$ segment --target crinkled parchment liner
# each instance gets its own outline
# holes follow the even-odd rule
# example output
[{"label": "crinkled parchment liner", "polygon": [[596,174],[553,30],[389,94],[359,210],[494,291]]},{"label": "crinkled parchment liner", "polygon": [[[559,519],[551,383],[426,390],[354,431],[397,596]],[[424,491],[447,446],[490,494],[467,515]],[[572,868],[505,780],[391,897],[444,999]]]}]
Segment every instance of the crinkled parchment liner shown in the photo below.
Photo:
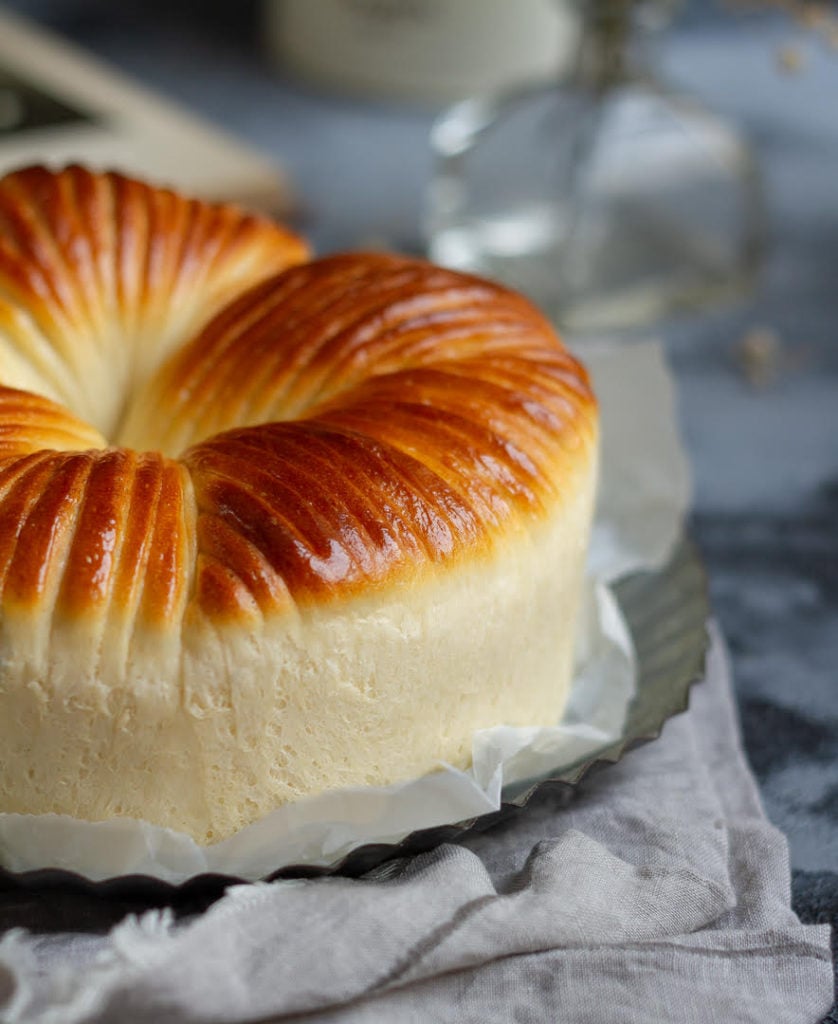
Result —
[{"label": "crinkled parchment liner", "polygon": [[[707,647],[708,604],[703,570],[692,546],[679,540],[689,497],[689,475],[677,435],[672,384],[657,344],[587,347],[583,356],[592,372],[603,415],[602,485],[589,562],[590,580],[581,629],[580,656],[569,711],[559,728],[526,730],[490,729],[475,737],[473,769],[464,773],[449,768],[403,785],[342,791],[283,808],[228,840],[243,851],[212,861],[213,847],[204,850],[177,833],[129,820],[90,823],[55,815],[0,815],[0,885],[69,888],[162,900],[220,889],[234,881],[334,873],[359,875],[387,859],[424,851],[473,829],[486,829],[526,804],[543,786],[573,787],[592,766],[615,762],[633,745],[656,738],[668,717],[686,709],[690,685],[702,676]],[[111,871],[101,869],[95,851],[106,847]]]}]

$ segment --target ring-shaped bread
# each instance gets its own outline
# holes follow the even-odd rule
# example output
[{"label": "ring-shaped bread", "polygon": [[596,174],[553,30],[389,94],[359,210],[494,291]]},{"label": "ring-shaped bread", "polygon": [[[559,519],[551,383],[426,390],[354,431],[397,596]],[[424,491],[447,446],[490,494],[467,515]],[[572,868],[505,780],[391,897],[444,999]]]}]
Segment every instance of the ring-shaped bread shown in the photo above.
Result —
[{"label": "ring-shaped bread", "polygon": [[596,477],[597,409],[584,371],[533,305],[503,287],[414,260],[379,254],[350,254],[309,261],[304,243],[283,228],[230,206],[199,202],[122,177],[70,167],[58,172],[32,167],[0,180],[0,811],[68,814],[91,820],[127,815],[185,831],[202,843],[221,839],[286,801],[341,785],[386,783],[431,770],[442,762],[467,765],[474,731],[497,724],[536,725],[557,721],[569,690],[574,627]]}]

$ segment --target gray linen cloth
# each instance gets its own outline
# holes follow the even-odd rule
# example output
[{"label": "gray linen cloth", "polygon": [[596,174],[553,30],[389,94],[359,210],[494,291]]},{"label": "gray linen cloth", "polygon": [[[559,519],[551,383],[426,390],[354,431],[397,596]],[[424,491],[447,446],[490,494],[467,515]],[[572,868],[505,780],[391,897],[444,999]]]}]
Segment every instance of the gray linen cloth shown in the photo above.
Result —
[{"label": "gray linen cloth", "polygon": [[201,916],[177,924],[165,910],[125,920],[106,936],[83,934],[31,935],[13,930],[0,943],[0,1018],[5,1022],[229,1022],[273,1020],[332,1022],[636,1022],[753,1023],[818,1022],[831,1006],[833,987],[828,928],[801,925],[789,906],[789,870],[785,838],[766,821],[739,744],[723,645],[715,635],[707,679],[693,690],[691,710],[668,723],[660,739],[588,778],[573,798],[545,792],[517,817],[465,843],[387,865],[361,880],[333,878],[235,887]]}]

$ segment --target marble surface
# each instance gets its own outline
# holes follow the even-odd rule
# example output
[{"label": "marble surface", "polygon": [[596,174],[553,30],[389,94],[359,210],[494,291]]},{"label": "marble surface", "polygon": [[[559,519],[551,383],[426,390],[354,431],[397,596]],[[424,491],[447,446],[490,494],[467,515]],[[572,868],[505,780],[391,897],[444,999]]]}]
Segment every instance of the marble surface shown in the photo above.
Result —
[{"label": "marble surface", "polygon": [[[693,530],[708,565],[713,602],[730,645],[745,744],[769,816],[790,838],[795,906],[805,920],[838,920],[838,53],[778,17],[747,18],[690,12],[667,40],[664,56],[666,74],[738,123],[753,142],[764,180],[769,229],[764,264],[755,293],[735,306],[660,325],[680,388],[683,432],[696,474]],[[283,162],[299,188],[301,225],[322,252],[379,239],[409,250],[422,250],[422,202],[431,167],[426,139],[433,112],[329,97],[290,82],[268,67],[246,31],[225,31],[216,7],[200,23],[188,17],[190,5],[164,26],[157,16],[163,6],[30,2],[7,5],[34,14],[142,79],[224,125]],[[781,341],[776,378],[763,388],[750,385],[739,364],[742,337],[752,328],[769,328]],[[794,76],[778,71],[777,48],[799,40],[805,64]]]}]

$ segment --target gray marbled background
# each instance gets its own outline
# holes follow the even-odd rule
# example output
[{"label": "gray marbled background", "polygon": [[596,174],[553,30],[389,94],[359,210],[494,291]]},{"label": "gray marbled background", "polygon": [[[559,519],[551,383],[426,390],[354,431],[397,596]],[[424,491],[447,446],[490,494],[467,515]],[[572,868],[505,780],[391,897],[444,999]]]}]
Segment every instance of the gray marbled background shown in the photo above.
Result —
[{"label": "gray marbled background", "polygon": [[[778,16],[745,18],[693,3],[669,37],[664,55],[667,74],[739,123],[756,147],[764,177],[770,226],[764,270],[755,295],[734,308],[672,322],[662,328],[680,388],[683,431],[697,477],[693,529],[709,568],[714,605],[732,650],[744,739],[770,817],[790,838],[794,905],[805,921],[838,920],[838,54]],[[307,92],[268,68],[256,46],[256,5],[188,2],[107,4],[49,0],[19,0],[6,6],[32,14],[281,159],[297,183],[304,204],[303,228],[322,252],[381,236],[406,249],[420,250],[422,198],[430,167],[427,138],[431,112],[343,100]],[[776,381],[762,390],[749,387],[736,361],[742,334],[754,327],[769,327],[782,339],[782,358]],[[777,47],[800,39],[806,64],[794,77],[779,73],[775,57]]]}]

